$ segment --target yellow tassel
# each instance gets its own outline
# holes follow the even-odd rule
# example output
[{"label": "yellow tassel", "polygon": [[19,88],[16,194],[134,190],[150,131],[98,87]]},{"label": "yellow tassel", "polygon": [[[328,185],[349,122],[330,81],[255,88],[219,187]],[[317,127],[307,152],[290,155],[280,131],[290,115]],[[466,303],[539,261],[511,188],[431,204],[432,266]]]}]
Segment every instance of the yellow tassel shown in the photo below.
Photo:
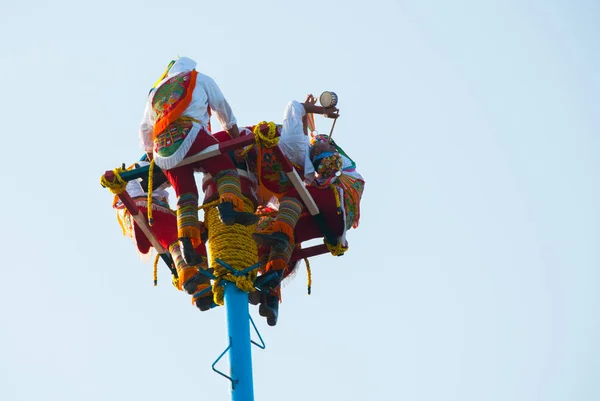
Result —
[{"label": "yellow tassel", "polygon": [[[122,230],[123,235],[126,236],[127,236],[128,232],[125,227],[125,224],[123,220],[125,218],[127,218],[128,211],[125,209],[124,211],[120,210],[117,210],[117,219],[120,226]],[[123,216],[120,215],[124,214],[123,215]]]},{"label": "yellow tassel", "polygon": [[304,258],[305,264],[306,264],[307,274],[307,289],[308,295],[311,295],[311,289],[312,283],[311,270],[308,258]]},{"label": "yellow tassel", "polygon": [[152,87],[152,89],[156,88],[157,85],[167,76],[170,69],[173,65],[175,62],[175,60],[172,60],[169,64],[166,69],[160,77],[155,83]]},{"label": "yellow tassel", "polygon": [[182,290],[181,285],[178,278],[173,275],[172,276],[172,285],[177,289],[181,291]]},{"label": "yellow tassel", "polygon": [[152,202],[153,182],[154,168],[155,164],[154,159],[150,162],[148,177],[148,197],[147,201],[148,205],[147,210],[147,214],[148,218],[149,226],[153,226],[152,213]]},{"label": "yellow tassel", "polygon": [[155,288],[157,286],[158,268],[158,264],[160,256],[161,255],[157,253],[154,261],[153,268],[153,278]]},{"label": "yellow tassel", "polygon": [[336,202],[337,214],[341,214],[341,201],[339,193],[335,185],[331,185],[330,187],[334,194]]}]

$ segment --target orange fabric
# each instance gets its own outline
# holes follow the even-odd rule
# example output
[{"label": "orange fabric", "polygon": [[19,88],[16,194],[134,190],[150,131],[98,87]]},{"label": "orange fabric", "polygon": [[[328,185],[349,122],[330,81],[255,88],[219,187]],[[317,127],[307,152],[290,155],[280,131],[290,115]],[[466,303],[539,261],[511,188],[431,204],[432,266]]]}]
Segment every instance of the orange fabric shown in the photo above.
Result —
[{"label": "orange fabric", "polygon": [[275,259],[270,261],[269,261],[266,266],[266,270],[267,272],[274,271],[281,271],[286,269],[287,265],[287,263],[282,259]]},{"label": "orange fabric", "polygon": [[257,153],[257,173],[259,185],[259,197],[263,200],[261,201],[267,202],[271,197],[275,197],[279,200],[286,194],[283,192],[277,193],[267,188],[264,182],[262,175],[262,171],[263,151],[264,153],[263,147],[259,145],[256,147]]},{"label": "orange fabric", "polygon": [[182,285],[186,282],[197,273],[198,273],[198,269],[194,267],[188,267],[180,270],[182,271],[178,272],[179,278],[179,280]]},{"label": "orange fabric", "polygon": [[[197,297],[193,296],[192,297],[192,304],[195,304],[196,300],[207,297],[213,297],[213,295],[212,291],[207,291],[207,292]],[[209,287],[211,287],[211,284],[199,284],[194,292],[197,293]]]},{"label": "orange fabric", "polygon": [[294,244],[294,233],[292,227],[288,224],[281,221],[276,220],[273,224],[273,231],[276,232],[281,232],[287,235],[290,240],[290,243]]},{"label": "orange fabric", "polygon": [[190,76],[190,83],[186,92],[183,98],[179,100],[179,102],[174,109],[166,114],[155,123],[154,128],[153,135],[153,139],[164,130],[172,123],[176,121],[185,111],[190,104],[192,99],[192,95],[196,84],[197,72],[196,70],[192,70]]},{"label": "orange fabric", "polygon": [[244,200],[234,194],[230,193],[224,193],[220,198],[221,203],[222,202],[232,202],[233,204],[234,210],[239,212],[243,212],[245,211],[244,206]]},{"label": "orange fabric", "polygon": [[190,238],[193,247],[195,248],[201,245],[202,244],[201,235],[200,229],[195,227],[185,227],[178,229],[178,236],[179,238],[183,237],[187,237]]}]

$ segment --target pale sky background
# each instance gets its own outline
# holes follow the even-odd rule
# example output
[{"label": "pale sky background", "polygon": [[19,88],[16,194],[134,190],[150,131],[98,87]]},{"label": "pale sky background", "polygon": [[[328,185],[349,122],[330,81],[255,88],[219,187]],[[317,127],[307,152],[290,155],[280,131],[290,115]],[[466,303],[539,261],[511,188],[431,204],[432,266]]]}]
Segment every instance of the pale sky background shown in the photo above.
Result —
[{"label": "pale sky background", "polygon": [[[202,313],[171,286],[168,271],[161,265],[158,288],[152,286],[152,267],[137,258],[132,242],[121,235],[111,204],[112,195],[98,184],[102,172],[140,157],[137,132],[148,90],[172,58],[185,55],[198,61],[198,70],[216,79],[242,126],[265,120],[280,121],[286,101],[332,89],[339,95],[341,115],[333,136],[357,163],[366,180],[360,228],[349,233],[350,251],[341,258],[323,256],[312,259],[314,293],[307,297],[305,269],[285,289],[279,324],[273,329],[252,310],[268,349],[253,349],[256,400],[557,401],[600,400],[600,237],[599,2],[590,1],[303,1],[181,1],[173,3],[150,1],[3,1],[0,6],[0,65],[3,168],[0,173],[5,190],[0,209],[1,238],[5,250],[0,271],[0,401],[45,400],[230,400],[229,382],[211,371],[211,364],[226,346],[225,308]],[[318,117],[317,128],[327,133],[331,122]]]}]

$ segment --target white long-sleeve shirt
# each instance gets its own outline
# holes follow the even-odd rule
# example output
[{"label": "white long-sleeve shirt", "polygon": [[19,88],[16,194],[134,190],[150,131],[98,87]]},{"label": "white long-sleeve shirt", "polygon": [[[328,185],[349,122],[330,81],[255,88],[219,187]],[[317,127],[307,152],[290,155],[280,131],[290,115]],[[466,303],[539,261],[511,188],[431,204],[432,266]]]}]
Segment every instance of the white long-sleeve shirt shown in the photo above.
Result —
[{"label": "white long-sleeve shirt", "polygon": [[[208,105],[224,130],[228,130],[238,123],[231,108],[214,79],[198,72],[196,79],[196,84],[193,90],[191,103],[181,115],[186,116],[198,121],[193,123],[193,127],[181,146],[173,155],[164,159],[155,155],[157,164],[161,167],[171,167],[181,161],[193,143],[199,131],[203,128],[208,131],[208,125],[210,118],[208,111]],[[157,116],[152,107],[153,99],[156,90],[171,78],[179,74],[191,71],[196,68],[196,62],[186,57],[181,57],[170,69],[167,76],[155,88],[148,97],[142,121],[140,125],[140,139],[141,145],[145,152],[150,153],[153,149],[153,131]]]},{"label": "white long-sleeve shirt", "polygon": [[282,126],[282,131],[279,143],[279,147],[288,159],[297,165],[303,166],[305,178],[310,181],[315,178],[315,171],[309,156],[308,147],[309,149],[309,136],[304,134],[302,118],[307,114],[303,105],[296,101],[290,101],[285,108]]}]

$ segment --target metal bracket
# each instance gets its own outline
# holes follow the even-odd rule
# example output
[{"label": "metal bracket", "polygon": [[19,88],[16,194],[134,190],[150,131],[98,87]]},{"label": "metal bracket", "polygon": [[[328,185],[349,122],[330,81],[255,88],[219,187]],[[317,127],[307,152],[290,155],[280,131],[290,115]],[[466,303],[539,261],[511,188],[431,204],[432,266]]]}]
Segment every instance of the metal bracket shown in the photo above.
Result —
[{"label": "metal bracket", "polygon": [[259,340],[260,340],[261,344],[256,343],[255,341],[251,340],[251,343],[262,349],[266,349],[266,345],[259,332],[251,316],[249,314],[249,318],[254,330],[258,336]]},{"label": "metal bracket", "polygon": [[199,273],[212,280],[214,280],[216,277],[209,271],[201,268],[197,270],[199,271]]},{"label": "metal bracket", "polygon": [[253,270],[261,266],[261,262],[252,265],[242,270],[237,270],[222,260],[217,258],[216,261],[218,263],[236,277],[244,275]]},{"label": "metal bracket", "polygon": [[230,338],[230,342],[227,347],[213,363],[211,367],[212,367],[213,372],[214,371],[218,374],[226,378],[231,381],[232,389],[232,390],[235,389],[235,385],[237,382],[237,380],[235,380],[229,376],[222,372],[216,369],[215,366],[220,360],[229,350],[231,347],[231,340]]},{"label": "metal bracket", "polygon": [[[221,353],[211,366],[213,371],[231,381],[232,389],[235,389],[235,386],[239,380],[235,380],[231,377],[219,370],[215,366],[231,348],[231,337],[229,340],[229,344],[225,350]],[[251,316],[249,314],[249,319],[258,337],[261,344],[260,344],[252,340],[251,339],[251,343],[262,349],[266,349],[266,345],[259,332]]]},{"label": "metal bracket", "polygon": [[210,291],[212,291],[212,287],[209,286],[200,291],[193,294],[193,298],[197,298],[209,292]]}]

